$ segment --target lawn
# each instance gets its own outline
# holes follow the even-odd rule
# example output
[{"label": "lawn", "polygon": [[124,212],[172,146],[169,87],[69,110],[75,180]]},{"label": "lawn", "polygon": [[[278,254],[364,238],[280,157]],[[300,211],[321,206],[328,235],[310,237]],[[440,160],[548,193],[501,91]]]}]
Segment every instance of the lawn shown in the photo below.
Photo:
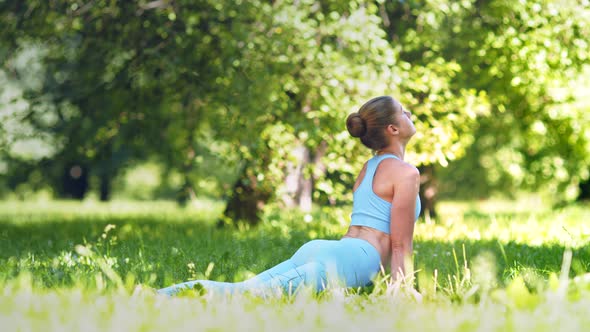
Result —
[{"label": "lawn", "polygon": [[[216,219],[223,207],[218,202],[204,201],[187,208],[179,208],[168,202],[116,202],[105,204],[90,202],[0,202],[0,325],[3,331],[74,331],[271,330],[351,330],[379,328],[388,330],[485,331],[581,331],[590,329],[590,245],[590,206],[581,204],[552,210],[536,200],[521,201],[443,202],[438,219],[429,221],[419,220],[415,232],[416,285],[423,298],[419,301],[405,285],[391,284],[381,275],[373,286],[358,290],[332,289],[320,294],[300,293],[296,296],[279,296],[264,299],[246,296],[221,297],[192,291],[174,299],[154,295],[150,289],[197,278],[231,281],[243,280],[289,257],[300,245],[314,238],[336,239],[345,231],[350,210],[346,208],[317,209],[309,215],[269,208],[264,214],[262,224],[254,228],[244,226],[216,228]],[[143,291],[134,291],[141,284]]]}]

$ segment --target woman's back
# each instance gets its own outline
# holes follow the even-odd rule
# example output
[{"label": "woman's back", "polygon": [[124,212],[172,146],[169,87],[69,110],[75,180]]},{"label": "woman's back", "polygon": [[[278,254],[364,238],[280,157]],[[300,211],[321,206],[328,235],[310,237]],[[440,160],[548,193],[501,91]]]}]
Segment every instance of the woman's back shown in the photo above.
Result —
[{"label": "woman's back", "polygon": [[[343,236],[363,239],[375,246],[381,256],[383,265],[388,261],[391,254],[391,243],[390,239],[391,227],[391,211],[394,207],[392,203],[395,193],[394,185],[396,178],[414,167],[402,161],[396,156],[392,154],[384,154],[375,156],[368,161],[360,172],[353,188],[353,210],[351,216],[351,222],[348,232]],[[416,199],[415,218],[419,216],[420,208],[419,195]]]}]

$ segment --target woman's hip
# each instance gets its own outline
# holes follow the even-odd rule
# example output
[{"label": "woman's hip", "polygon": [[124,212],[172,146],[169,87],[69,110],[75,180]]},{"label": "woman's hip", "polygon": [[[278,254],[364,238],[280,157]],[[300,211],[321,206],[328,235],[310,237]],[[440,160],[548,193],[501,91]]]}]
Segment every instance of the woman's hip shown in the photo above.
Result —
[{"label": "woman's hip", "polygon": [[297,265],[300,265],[312,261],[318,262],[327,265],[335,265],[338,270],[349,269],[365,269],[378,271],[380,266],[381,261],[379,253],[374,246],[364,240],[356,238],[343,238],[339,240],[313,240],[303,245],[290,259]]}]

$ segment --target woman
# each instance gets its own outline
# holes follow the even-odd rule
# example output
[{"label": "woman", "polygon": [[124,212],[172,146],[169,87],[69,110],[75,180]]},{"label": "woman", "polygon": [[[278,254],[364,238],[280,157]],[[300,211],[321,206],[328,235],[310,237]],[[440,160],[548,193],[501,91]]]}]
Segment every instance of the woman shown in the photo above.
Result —
[{"label": "woman", "polygon": [[373,98],[362,106],[358,112],[349,115],[346,122],[349,133],[354,137],[359,137],[362,143],[375,152],[375,156],[366,162],[353,187],[353,208],[350,227],[341,240],[314,240],[305,244],[289,259],[249,280],[236,283],[229,283],[204,280],[190,281],[159,290],[161,294],[173,295],[184,289],[192,288],[197,284],[209,291],[223,293],[245,292],[264,293],[278,289],[291,293],[305,285],[319,291],[334,283],[351,287],[358,287],[368,285],[379,271],[381,266],[390,266],[393,278],[397,279],[411,272],[412,243],[414,224],[420,212],[419,187],[419,172],[415,167],[403,161],[407,144],[416,131],[409,112],[396,100],[388,96]]}]

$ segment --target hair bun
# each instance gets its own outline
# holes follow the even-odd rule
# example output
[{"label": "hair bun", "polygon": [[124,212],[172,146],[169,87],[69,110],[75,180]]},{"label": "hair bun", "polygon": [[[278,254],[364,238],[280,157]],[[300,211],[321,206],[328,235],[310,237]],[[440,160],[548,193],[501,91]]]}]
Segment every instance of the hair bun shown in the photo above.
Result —
[{"label": "hair bun", "polygon": [[346,123],[347,128],[351,136],[356,137],[361,137],[365,135],[367,130],[365,120],[361,118],[358,112],[354,112],[356,113],[351,113],[348,117]]}]

